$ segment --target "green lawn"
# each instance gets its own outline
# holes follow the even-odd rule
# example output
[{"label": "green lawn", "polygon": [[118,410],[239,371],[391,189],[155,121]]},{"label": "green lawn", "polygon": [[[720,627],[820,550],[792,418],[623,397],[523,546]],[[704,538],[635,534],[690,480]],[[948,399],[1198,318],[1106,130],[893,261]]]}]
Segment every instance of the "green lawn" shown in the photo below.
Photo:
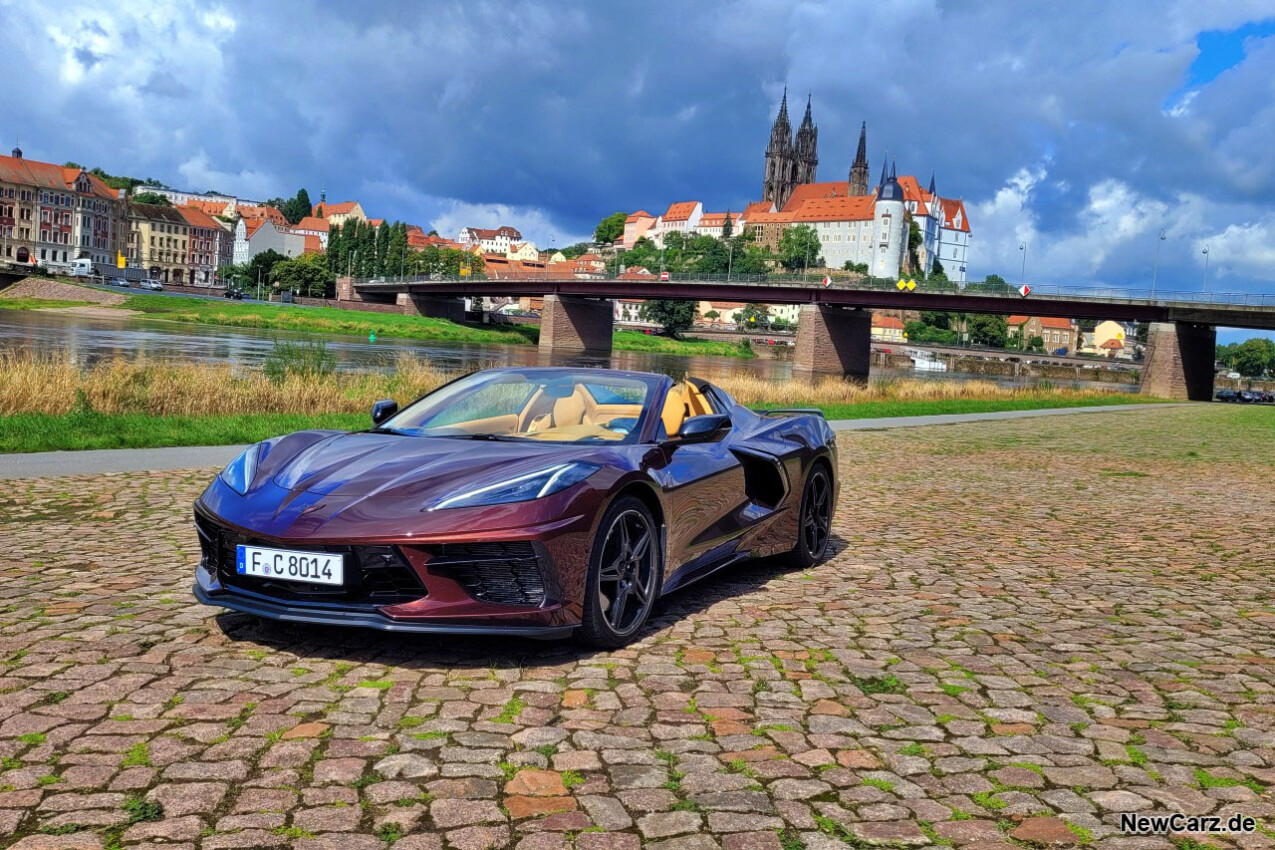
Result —
[{"label": "green lawn", "polygon": [[950,399],[902,401],[885,400],[864,402],[855,404],[825,405],[820,406],[829,420],[977,413],[987,412],[1136,404],[1163,401],[1130,393],[1110,392],[1084,396],[1059,398],[1047,396],[1006,399]]},{"label": "green lawn", "polygon": [[0,297],[0,309],[23,310],[29,310],[53,308],[61,308],[92,305],[93,302],[33,298],[7,297]]},{"label": "green lawn", "polygon": [[[272,414],[193,417],[86,412],[60,415],[28,414],[0,416],[0,453],[20,453],[40,451],[238,444],[254,442],[283,433],[310,428],[354,430],[371,426],[368,413],[306,415]],[[1015,399],[1000,401],[971,400],[875,402],[852,405],[828,405],[823,408],[829,419],[846,419],[1020,410],[1105,404],[1116,405],[1148,401],[1136,395],[1111,394],[1079,399]]]},{"label": "green lawn", "polygon": [[368,414],[326,414],[320,415],[266,414],[200,417],[168,416],[158,417],[141,414],[105,414],[90,412],[60,415],[28,414],[0,416],[0,453],[16,453],[69,450],[225,445],[256,442],[269,437],[309,428],[359,429],[372,426]]},{"label": "green lawn", "polygon": [[[190,323],[314,333],[388,337],[425,340],[524,345],[538,343],[540,327],[533,325],[480,325],[392,313],[376,313],[325,307],[301,307],[263,302],[225,302],[150,294],[132,294],[122,306],[157,318]],[[682,355],[710,355],[749,358],[754,356],[750,347],[738,343],[696,339],[677,340],[630,331],[616,331],[613,343],[615,350],[636,351]]]}]

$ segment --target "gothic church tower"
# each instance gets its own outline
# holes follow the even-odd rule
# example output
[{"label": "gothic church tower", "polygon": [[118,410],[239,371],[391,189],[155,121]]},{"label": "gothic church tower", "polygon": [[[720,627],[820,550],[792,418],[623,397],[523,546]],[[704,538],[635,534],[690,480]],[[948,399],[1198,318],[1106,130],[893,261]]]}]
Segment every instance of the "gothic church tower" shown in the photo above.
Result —
[{"label": "gothic church tower", "polygon": [[794,174],[794,160],[791,136],[791,128],[787,112],[786,87],[778,115],[772,127],[770,138],[765,154],[765,172],[763,188],[763,200],[773,202],[777,208],[782,208],[790,193]]},{"label": "gothic church tower", "polygon": [[864,196],[869,194],[869,167],[866,152],[866,121],[862,125],[856,155],[849,174],[849,192],[851,196]]},{"label": "gothic church tower", "polygon": [[818,162],[817,151],[817,141],[818,131],[812,120],[810,96],[808,94],[808,102],[803,121],[796,135],[794,146],[795,166],[795,184],[808,184],[816,181],[816,170]]}]

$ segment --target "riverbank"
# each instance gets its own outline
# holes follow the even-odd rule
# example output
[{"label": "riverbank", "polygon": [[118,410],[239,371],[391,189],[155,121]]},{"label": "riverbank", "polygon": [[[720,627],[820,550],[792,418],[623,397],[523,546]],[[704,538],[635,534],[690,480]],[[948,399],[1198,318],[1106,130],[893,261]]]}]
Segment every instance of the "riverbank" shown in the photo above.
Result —
[{"label": "riverbank", "polygon": [[[458,376],[408,356],[400,359],[391,372],[324,373],[299,358],[278,362],[271,377],[264,369],[235,370],[226,365],[113,360],[83,370],[68,358],[0,353],[0,452],[228,444],[248,442],[308,427],[351,429],[366,427],[372,402],[390,397],[406,403]],[[754,408],[817,407],[832,420],[1131,404],[1149,401],[1141,396],[1046,387],[1006,389],[989,382],[876,381],[866,386],[831,378],[814,383],[765,381],[751,376],[734,376],[717,382],[741,403]]]},{"label": "riverbank", "polygon": [[[447,320],[391,313],[365,312],[318,306],[304,308],[266,302],[222,302],[204,299],[182,298],[147,293],[130,295],[122,306],[150,316],[179,322],[308,333],[388,337],[419,340],[512,345],[535,345],[539,339],[539,327],[534,325],[483,325],[451,322]],[[750,358],[754,356],[750,347],[731,342],[694,339],[674,339],[621,330],[613,333],[614,350],[649,352],[687,356],[706,355]]]}]

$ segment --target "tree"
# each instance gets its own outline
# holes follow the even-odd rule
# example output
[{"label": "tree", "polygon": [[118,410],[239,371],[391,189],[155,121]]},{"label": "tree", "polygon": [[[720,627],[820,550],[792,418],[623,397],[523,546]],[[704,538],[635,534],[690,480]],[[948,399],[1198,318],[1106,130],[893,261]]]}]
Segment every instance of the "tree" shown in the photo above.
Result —
[{"label": "tree", "polygon": [[260,282],[267,285],[271,279],[271,271],[276,264],[288,259],[274,249],[270,249],[253,256],[248,264],[248,276],[247,287],[254,287]]},{"label": "tree", "polygon": [[988,292],[1003,293],[1007,294],[1013,292],[1016,288],[1011,285],[998,275],[992,274],[986,277],[984,281],[971,283],[966,286],[966,291],[977,292]]},{"label": "tree", "polygon": [[770,325],[769,305],[761,304],[748,304],[743,308],[735,313],[736,323],[749,328],[761,328],[766,330]]},{"label": "tree", "polygon": [[560,249],[565,258],[569,260],[574,259],[588,252],[589,248],[588,243],[580,242]]},{"label": "tree", "polygon": [[642,318],[661,326],[663,334],[675,338],[678,334],[694,326],[695,302],[686,300],[653,299],[645,301],[641,309]]},{"label": "tree", "polygon": [[846,261],[843,265],[843,270],[848,271],[855,272],[863,274],[867,274],[869,270],[869,265],[866,263],[855,263],[851,261]]},{"label": "tree", "polygon": [[929,326],[941,329],[951,329],[953,325],[953,317],[951,313],[940,311],[921,311],[921,320]]},{"label": "tree", "polygon": [[721,236],[722,240],[729,240],[733,234],[734,225],[730,211],[728,210],[722,227]]},{"label": "tree", "polygon": [[131,197],[132,202],[140,204],[146,204],[164,206],[172,206],[171,201],[166,196],[147,191],[138,193]]},{"label": "tree", "polygon": [[708,310],[703,316],[705,319],[714,320],[720,317],[720,313],[716,310]]},{"label": "tree", "polygon": [[930,277],[938,276],[942,276],[946,279],[945,269],[941,262],[936,258],[934,258],[930,272]]},{"label": "tree", "polygon": [[1252,338],[1232,346],[1231,361],[1233,370],[1246,377],[1259,377],[1268,372],[1275,372],[1275,344],[1272,340],[1261,338]]},{"label": "tree", "polygon": [[788,270],[803,269],[822,266],[821,245],[815,229],[807,225],[796,225],[785,230],[779,242],[779,261]]},{"label": "tree", "polygon": [[1041,336],[1037,335],[1029,338],[1026,347],[1026,351],[1044,353],[1044,340]]},{"label": "tree", "polygon": [[299,257],[282,260],[272,266],[270,276],[272,286],[282,291],[291,291],[312,297],[330,297],[335,287],[335,276],[328,267],[326,260],[321,254],[311,253]]},{"label": "tree", "polygon": [[223,283],[226,287],[241,290],[247,288],[252,281],[249,263],[223,265],[218,272]]},{"label": "tree", "polygon": [[612,243],[623,236],[625,221],[628,215],[623,212],[616,212],[600,220],[594,232],[594,241],[605,244]]},{"label": "tree", "polygon": [[966,318],[965,325],[972,343],[991,347],[1004,348],[1008,341],[1008,326],[1006,317],[1001,315],[979,314],[969,314]]}]

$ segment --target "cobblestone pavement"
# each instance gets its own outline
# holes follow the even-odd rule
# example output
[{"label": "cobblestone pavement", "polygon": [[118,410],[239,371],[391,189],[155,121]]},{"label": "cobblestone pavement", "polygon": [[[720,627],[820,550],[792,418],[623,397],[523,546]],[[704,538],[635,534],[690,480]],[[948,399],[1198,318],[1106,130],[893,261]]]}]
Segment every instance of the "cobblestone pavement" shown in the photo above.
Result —
[{"label": "cobblestone pavement", "polygon": [[[767,562],[738,570],[668,599],[639,644],[615,653],[583,652],[569,643],[411,638],[267,624],[194,604],[188,590],[197,552],[189,508],[210,470],[12,481],[0,493],[0,840],[18,848],[130,846],[400,848],[777,848],[949,844],[979,850],[1011,844],[1170,848],[1168,839],[1121,837],[1118,812],[1249,813],[1265,823],[1275,812],[1266,787],[1275,784],[1275,546],[1275,411],[1185,407],[1123,416],[1083,416],[841,435],[844,484],[834,558],[806,572]],[[1271,846],[1263,832],[1211,845]]]}]

